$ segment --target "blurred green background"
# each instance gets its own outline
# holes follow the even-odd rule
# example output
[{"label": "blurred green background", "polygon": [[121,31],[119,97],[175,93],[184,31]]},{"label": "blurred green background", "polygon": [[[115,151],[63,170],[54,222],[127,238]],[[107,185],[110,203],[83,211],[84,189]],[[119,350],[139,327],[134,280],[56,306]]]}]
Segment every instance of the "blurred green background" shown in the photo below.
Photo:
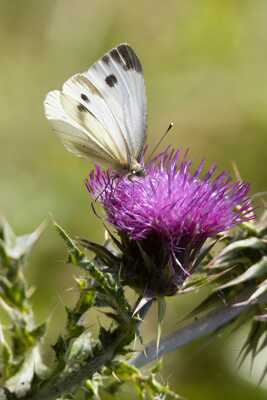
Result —
[{"label": "blurred green background", "polygon": [[[67,153],[48,125],[43,112],[43,98],[49,90],[59,88],[70,75],[85,70],[99,57],[113,46],[125,41],[131,44],[139,56],[144,67],[149,107],[148,144],[155,143],[172,120],[176,126],[164,144],[171,143],[175,146],[189,147],[191,156],[196,164],[203,156],[210,162],[216,162],[223,169],[231,169],[234,160],[243,179],[251,182],[253,193],[266,190],[267,98],[267,1],[202,0],[149,0],[145,1],[91,0],[0,0],[0,35],[1,47],[0,78],[1,134],[0,157],[1,192],[0,209],[19,234],[30,231],[51,214],[70,232],[101,242],[103,238],[103,228],[90,209],[90,200],[84,186],[84,180],[93,165]],[[245,368],[238,372],[236,357],[245,337],[240,334],[230,340],[223,336],[211,341],[202,341],[165,357],[163,376],[179,393],[190,399],[267,399],[267,390],[257,387],[255,377],[248,375]],[[64,320],[63,303],[72,304],[75,295],[73,279],[76,271],[65,265],[65,248],[49,224],[32,257],[28,273],[30,282],[37,287],[33,298],[38,321],[52,319],[51,341],[63,326]],[[175,330],[178,321],[199,299],[187,296],[170,299],[163,333]],[[156,313],[153,309],[144,327],[145,337],[150,339],[156,335],[155,318]]]}]

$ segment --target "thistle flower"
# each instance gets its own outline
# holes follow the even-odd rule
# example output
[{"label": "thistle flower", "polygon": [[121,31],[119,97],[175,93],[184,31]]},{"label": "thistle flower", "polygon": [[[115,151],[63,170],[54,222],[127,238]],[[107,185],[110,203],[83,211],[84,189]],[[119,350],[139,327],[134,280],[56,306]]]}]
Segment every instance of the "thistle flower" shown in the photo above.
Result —
[{"label": "thistle flower", "polygon": [[205,175],[201,177],[204,164],[203,160],[196,169],[192,172],[192,162],[187,159],[187,152],[183,154],[179,151],[168,149],[145,166],[146,176],[130,179],[126,176],[116,176],[110,171],[104,171],[98,165],[91,174],[87,182],[88,191],[104,206],[108,222],[115,227],[121,239],[123,251],[123,270],[126,283],[151,295],[169,295],[174,294],[179,286],[192,271],[195,266],[195,261],[203,244],[207,239],[240,223],[251,219],[251,211],[250,202],[248,197],[249,185],[242,182],[234,182],[225,171],[215,177],[216,165],[212,166]]}]

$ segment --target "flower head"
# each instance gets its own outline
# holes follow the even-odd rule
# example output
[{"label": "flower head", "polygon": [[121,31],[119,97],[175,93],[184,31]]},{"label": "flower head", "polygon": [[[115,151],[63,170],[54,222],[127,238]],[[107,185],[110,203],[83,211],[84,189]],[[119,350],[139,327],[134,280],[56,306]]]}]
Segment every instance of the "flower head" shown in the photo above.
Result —
[{"label": "flower head", "polygon": [[87,185],[88,189],[102,204],[106,212],[108,222],[114,226],[120,235],[127,239],[128,247],[141,249],[155,265],[159,278],[167,264],[172,286],[178,286],[190,272],[198,252],[206,239],[251,218],[251,209],[248,197],[249,185],[242,182],[233,182],[226,171],[215,177],[216,166],[212,166],[205,175],[201,177],[204,165],[204,161],[192,172],[192,161],[187,159],[187,152],[183,154],[179,151],[167,150],[147,164],[145,177],[131,178],[124,176],[114,176],[108,171],[104,171],[98,166],[90,175]]}]

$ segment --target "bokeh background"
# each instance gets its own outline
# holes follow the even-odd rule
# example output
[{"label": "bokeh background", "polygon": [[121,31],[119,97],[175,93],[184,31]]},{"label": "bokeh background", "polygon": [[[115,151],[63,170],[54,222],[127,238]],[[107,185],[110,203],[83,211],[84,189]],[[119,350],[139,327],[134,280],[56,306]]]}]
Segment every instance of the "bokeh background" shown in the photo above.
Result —
[{"label": "bokeh background", "polygon": [[[64,319],[63,303],[72,304],[75,297],[74,282],[75,271],[65,264],[65,249],[49,222],[51,213],[69,232],[101,242],[103,238],[103,226],[90,210],[90,200],[84,186],[84,179],[93,165],[66,152],[48,125],[43,112],[43,98],[50,89],[58,88],[72,74],[85,70],[99,57],[113,46],[126,41],[134,47],[144,66],[149,108],[148,143],[154,144],[172,120],[176,126],[165,142],[184,148],[189,147],[192,159],[197,163],[204,156],[209,163],[215,162],[223,169],[231,170],[234,160],[243,179],[251,182],[253,193],[266,190],[267,100],[267,2],[263,0],[252,1],[246,0],[166,0],[127,1],[121,0],[45,0],[0,0],[0,34],[1,50],[0,73],[0,180],[1,184],[0,213],[5,215],[18,233],[30,231],[44,220],[48,221],[48,226],[31,259],[28,274],[31,284],[37,288],[33,298],[38,322],[51,318],[50,341],[63,329]],[[257,368],[263,367],[264,359],[259,360],[253,373],[249,376],[247,367],[237,368],[236,357],[245,337],[240,333],[230,340],[225,334],[211,341],[203,340],[165,357],[162,375],[178,393],[190,399],[266,399],[267,393],[266,386],[257,387]],[[162,334],[173,331],[181,317],[199,301],[199,296],[186,296],[168,299],[168,310]],[[156,311],[152,310],[144,328],[145,337],[150,339],[156,335]]]}]

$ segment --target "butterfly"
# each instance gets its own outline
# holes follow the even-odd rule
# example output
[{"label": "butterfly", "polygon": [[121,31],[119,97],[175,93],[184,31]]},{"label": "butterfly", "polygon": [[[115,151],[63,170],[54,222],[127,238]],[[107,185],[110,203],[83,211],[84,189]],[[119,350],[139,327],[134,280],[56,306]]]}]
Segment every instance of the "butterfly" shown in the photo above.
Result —
[{"label": "butterfly", "polygon": [[143,69],[139,59],[133,49],[127,44],[120,44],[108,52],[85,72],[76,74],[71,77],[64,83],[61,91],[55,90],[48,93],[44,102],[45,114],[47,118],[67,149],[79,157],[88,158],[108,164],[121,174],[144,176],[144,168],[141,161],[146,140],[147,112],[147,105]]}]

